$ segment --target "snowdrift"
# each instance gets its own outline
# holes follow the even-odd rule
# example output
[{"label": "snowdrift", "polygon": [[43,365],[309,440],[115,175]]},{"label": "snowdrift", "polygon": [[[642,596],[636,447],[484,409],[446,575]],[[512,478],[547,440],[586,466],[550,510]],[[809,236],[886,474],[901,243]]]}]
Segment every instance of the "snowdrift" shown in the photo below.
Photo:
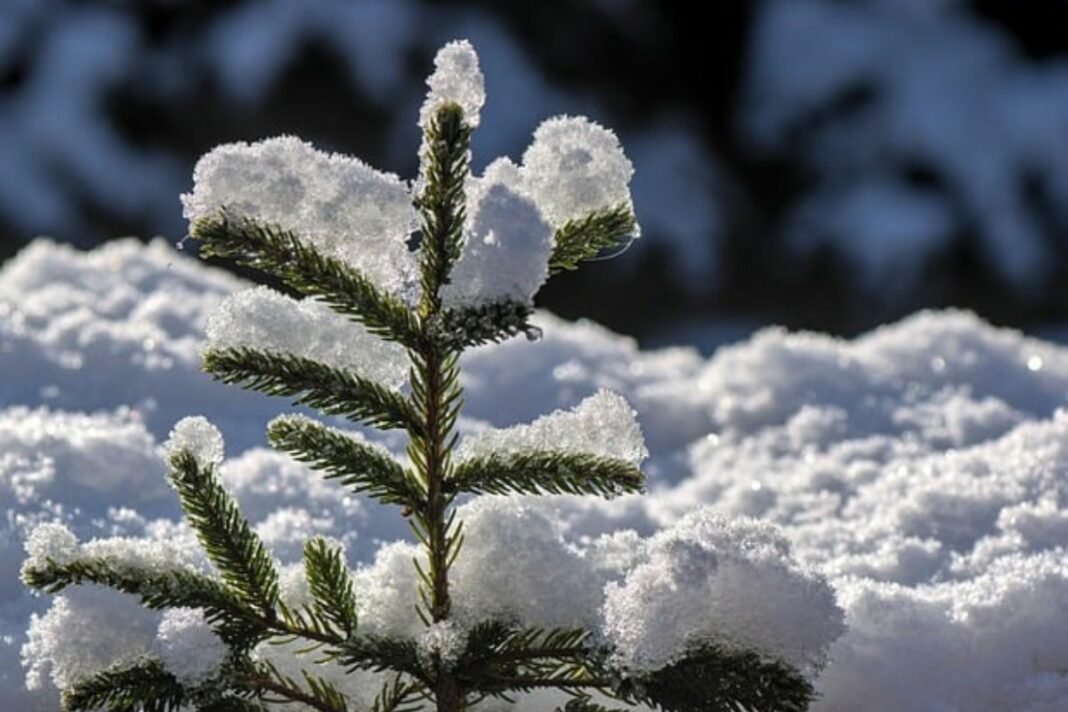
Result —
[{"label": "snowdrift", "polygon": [[[684,556],[719,555],[723,568],[706,592],[716,607],[689,613],[687,619],[804,661],[813,642],[840,632],[799,572],[828,579],[846,619],[818,681],[818,710],[1056,710],[1068,707],[1068,379],[1068,349],[993,327],[964,312],[926,312],[851,341],[768,329],[705,360],[689,348],[642,352],[634,342],[592,324],[539,315],[544,338],[476,350],[466,360],[467,431],[511,426],[611,388],[633,404],[647,439],[650,494],[610,502],[561,497],[504,507],[487,500],[467,505],[475,526],[515,521],[516,546],[538,554],[525,564],[555,575],[540,583],[546,597],[514,600],[497,589],[471,589],[472,606],[525,606],[530,616],[605,616],[607,633],[623,640],[661,615],[665,625],[634,644],[633,664],[656,659],[658,640],[683,634],[685,620],[663,616],[659,571],[685,566]],[[282,563],[297,560],[301,539],[319,533],[342,540],[363,585],[368,624],[390,628],[397,596],[411,583],[398,573],[409,560],[405,535],[403,523],[264,447],[263,427],[287,405],[214,383],[199,371],[199,354],[210,309],[245,282],[195,262],[166,243],[115,242],[87,253],[38,240],[0,271],[0,709],[54,710],[56,685],[116,655],[167,642],[179,622],[140,612],[120,595],[86,588],[49,601],[32,597],[16,580],[28,532],[39,522],[60,521],[82,541],[132,557],[161,556],[181,561],[198,556],[163,478],[162,444],[174,422],[186,415],[207,414],[227,438],[226,483]],[[732,615],[737,581],[748,581],[749,607]],[[610,603],[602,614],[581,593],[603,586]],[[145,538],[170,541],[167,552],[148,554]],[[746,547],[762,551],[768,565],[751,569]],[[60,536],[31,543],[33,552],[66,540]],[[493,567],[493,551],[471,550],[470,555]],[[704,503],[717,514],[692,515]]]}]

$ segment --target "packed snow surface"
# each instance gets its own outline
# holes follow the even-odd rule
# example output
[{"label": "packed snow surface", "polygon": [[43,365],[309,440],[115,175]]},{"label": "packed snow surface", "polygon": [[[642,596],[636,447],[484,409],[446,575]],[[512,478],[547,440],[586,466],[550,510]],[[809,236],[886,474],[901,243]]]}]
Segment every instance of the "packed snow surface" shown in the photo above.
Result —
[{"label": "packed snow surface", "polygon": [[[820,695],[815,710],[1059,710],[1068,707],[1068,557],[1068,350],[957,312],[925,312],[850,341],[771,328],[705,359],[687,348],[648,352],[594,324],[537,316],[545,338],[477,349],[464,358],[467,407],[460,429],[472,443],[554,411],[582,412],[584,400],[607,388],[627,398],[646,437],[650,493],[609,502],[582,498],[480,498],[463,506],[469,537],[455,570],[457,622],[476,609],[543,623],[578,621],[601,628],[633,666],[656,664],[690,642],[690,630],[764,650],[803,665],[827,659],[822,671],[809,667]],[[411,546],[404,521],[264,448],[263,426],[289,405],[214,383],[198,369],[208,315],[221,300],[249,285],[194,262],[164,243],[117,242],[84,254],[42,240],[0,270],[0,458],[0,707],[35,712],[56,709],[56,688],[112,660],[179,649],[198,635],[195,623],[143,610],[123,595],[87,586],[44,598],[31,596],[16,578],[22,564],[81,555],[107,556],[124,565],[207,567],[164,481],[164,442],[180,417],[205,412],[226,436],[230,453],[220,477],[282,564],[282,595],[301,597],[300,544],[314,534],[338,539],[349,551],[363,630],[421,637],[423,630],[407,602],[416,598]],[[453,632],[439,631],[422,640],[426,651],[452,651]],[[362,703],[374,679],[349,677],[342,688]],[[260,650],[287,671],[295,658],[282,649]],[[690,608],[695,593],[715,598],[721,606]],[[399,455],[402,443],[366,433]],[[530,698],[525,709],[552,708],[547,698]],[[659,611],[667,611],[663,626],[646,626]]]}]

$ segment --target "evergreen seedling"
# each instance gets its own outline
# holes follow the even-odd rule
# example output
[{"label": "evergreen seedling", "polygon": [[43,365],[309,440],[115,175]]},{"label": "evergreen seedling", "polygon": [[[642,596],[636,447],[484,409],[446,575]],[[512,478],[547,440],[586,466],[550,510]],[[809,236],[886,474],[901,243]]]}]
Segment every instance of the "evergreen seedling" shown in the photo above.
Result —
[{"label": "evergreen seedling", "polygon": [[[548,276],[625,245],[638,231],[626,186],[632,171],[613,134],[585,119],[558,117],[543,124],[521,166],[498,160],[479,178],[470,172],[470,143],[484,95],[476,55],[462,41],[443,48],[422,113],[421,170],[413,187],[344,157],[327,156],[292,138],[220,147],[198,165],[196,189],[184,200],[201,253],[261,271],[306,297],[300,302],[262,288],[232,296],[210,323],[203,369],[221,381],[274,395],[371,428],[403,431],[408,443],[405,459],[356,435],[303,416],[283,416],[269,425],[269,442],[346,489],[397,509],[423,550],[416,560],[418,598],[410,603],[424,630],[417,638],[362,631],[359,596],[340,546],[317,537],[304,544],[305,601],[286,600],[273,557],[220,482],[221,438],[203,418],[178,423],[168,444],[169,478],[215,572],[139,566],[103,556],[49,556],[26,563],[25,583],[52,594],[74,584],[93,583],[137,596],[148,608],[168,610],[163,623],[175,638],[199,641],[194,663],[147,657],[86,676],[62,693],[65,710],[225,710],[304,709],[363,712],[343,690],[346,674],[379,685],[370,711],[502,709],[529,691],[556,690],[566,695],[557,712],[601,712],[645,707],[676,712],[724,710],[803,711],[814,694],[805,676],[791,664],[716,640],[694,640],[655,668],[623,665],[608,638],[592,628],[532,626],[512,616],[456,614],[450,571],[464,554],[464,522],[457,515],[458,501],[469,495],[618,495],[642,491],[644,447],[632,411],[621,398],[603,391],[569,413],[558,413],[526,426],[459,437],[457,427],[463,404],[460,355],[473,346],[533,333],[531,298]],[[267,644],[290,651],[297,663],[285,667],[263,652]]]}]

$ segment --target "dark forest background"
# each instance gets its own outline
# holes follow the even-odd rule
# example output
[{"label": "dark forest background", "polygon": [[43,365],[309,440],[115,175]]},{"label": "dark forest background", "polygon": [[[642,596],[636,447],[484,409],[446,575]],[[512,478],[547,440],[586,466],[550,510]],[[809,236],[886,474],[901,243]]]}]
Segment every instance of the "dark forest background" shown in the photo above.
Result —
[{"label": "dark forest background", "polygon": [[625,257],[552,282],[539,303],[567,317],[585,315],[648,343],[693,342],[708,347],[766,322],[850,334],[924,307],[961,306],[999,323],[1040,330],[1068,320],[1068,2],[1053,0],[956,2],[944,0],[796,0],[696,3],[617,0],[590,2],[247,1],[67,2],[0,0],[0,260],[40,234],[84,247],[122,235],[183,237],[178,193],[189,188],[195,158],[218,143],[291,133],[408,177],[415,172],[415,114],[434,51],[445,40],[468,36],[481,53],[489,96],[475,165],[504,152],[518,158],[538,121],[557,112],[585,113],[618,131],[637,169],[634,191],[644,236]]}]

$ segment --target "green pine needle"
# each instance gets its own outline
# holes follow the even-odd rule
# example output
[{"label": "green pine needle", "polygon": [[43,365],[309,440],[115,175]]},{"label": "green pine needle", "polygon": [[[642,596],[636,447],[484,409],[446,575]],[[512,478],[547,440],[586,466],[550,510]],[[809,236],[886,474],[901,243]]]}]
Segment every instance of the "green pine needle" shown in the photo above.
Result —
[{"label": "green pine needle", "polygon": [[805,712],[815,697],[813,686],[798,670],[783,662],[764,658],[753,651],[733,650],[711,645],[705,645],[689,651],[680,661],[636,680],[625,681],[616,691],[626,699],[654,704],[666,712],[707,712],[711,710],[726,710],[742,712]]},{"label": "green pine needle", "polygon": [[189,700],[189,695],[173,676],[165,670],[161,661],[154,658],[145,658],[129,664],[114,666],[83,678],[65,690],[62,695],[61,707],[64,712],[91,712],[102,709],[127,712],[178,712]]},{"label": "green pine needle", "polygon": [[460,350],[484,344],[501,342],[522,333],[534,335],[539,331],[528,322],[533,312],[532,306],[521,302],[505,300],[484,305],[459,308],[447,308],[442,311],[431,327],[437,341],[445,348]]},{"label": "green pine needle", "polygon": [[291,232],[223,211],[217,216],[199,219],[190,229],[191,236],[203,242],[202,255],[232,259],[239,264],[266,272],[302,293],[317,297],[336,311],[361,323],[371,332],[411,347],[418,346],[420,335],[419,320],[401,299],[380,289],[358,271],[338,259],[321,254],[314,247]]},{"label": "green pine needle", "polygon": [[329,415],[344,415],[383,429],[419,429],[419,421],[408,401],[399,392],[345,370],[293,355],[249,348],[222,348],[208,350],[203,357],[203,369],[218,380],[271,395],[295,398],[293,403],[314,407]]},{"label": "green pine needle", "polygon": [[452,268],[460,256],[462,250],[466,212],[465,182],[469,175],[471,127],[464,119],[462,107],[454,103],[446,103],[439,107],[431,118],[424,137],[423,171],[424,187],[418,201],[421,217],[421,279],[423,316],[429,316],[440,308],[439,290],[447,283]]},{"label": "green pine needle", "polygon": [[248,649],[265,637],[266,633],[255,611],[250,611],[245,601],[235,595],[220,582],[206,575],[185,569],[159,570],[130,566],[102,557],[85,557],[63,564],[50,561],[43,566],[23,569],[22,579],[29,586],[50,593],[57,593],[72,585],[92,583],[137,596],[145,607],[156,610],[177,607],[200,608],[222,639],[235,648]]},{"label": "green pine needle", "polygon": [[194,530],[208,557],[217,568],[227,589],[268,619],[274,619],[278,595],[278,575],[271,555],[240,512],[235,502],[220,484],[212,467],[201,467],[194,456],[187,451],[179,451],[170,457],[171,468],[170,478],[178,493],[187,520]]},{"label": "green pine needle", "polygon": [[481,494],[550,494],[595,495],[609,498],[623,494],[641,492],[644,485],[644,477],[641,470],[627,461],[584,453],[549,451],[529,451],[511,454],[493,454],[471,458],[457,465],[449,482],[454,491]]},{"label": "green pine needle", "polygon": [[591,213],[583,218],[569,221],[555,231],[554,248],[551,254],[549,264],[550,274],[577,269],[581,262],[596,257],[606,250],[626,244],[634,233],[637,225],[635,217],[630,207],[624,203],[610,209]]},{"label": "green pine needle", "polygon": [[314,602],[314,608],[318,616],[333,625],[335,629],[347,638],[355,632],[357,625],[357,606],[351,576],[340,547],[332,547],[324,539],[317,537],[306,542],[304,549],[305,573]]},{"label": "green pine needle", "polygon": [[335,479],[358,494],[364,493],[384,503],[416,508],[422,500],[422,491],[401,465],[384,449],[358,440],[340,431],[301,417],[280,417],[271,422],[268,429],[268,438],[273,447],[311,465],[314,469],[324,472],[327,479]]}]

